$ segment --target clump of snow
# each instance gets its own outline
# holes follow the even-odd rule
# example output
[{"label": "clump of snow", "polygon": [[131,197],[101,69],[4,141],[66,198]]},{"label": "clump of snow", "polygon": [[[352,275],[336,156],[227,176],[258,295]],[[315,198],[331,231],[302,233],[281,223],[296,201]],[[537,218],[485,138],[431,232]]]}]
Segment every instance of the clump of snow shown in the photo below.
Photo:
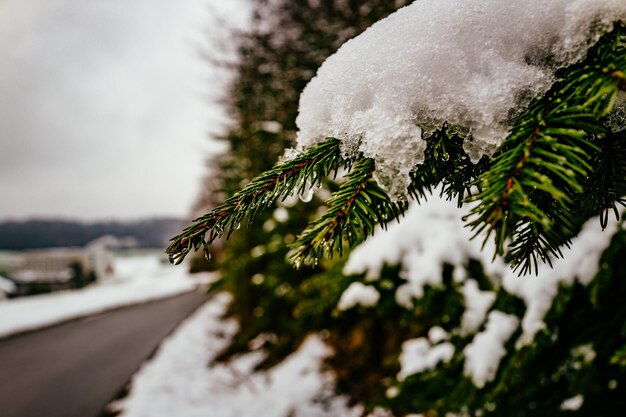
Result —
[{"label": "clump of snow", "polygon": [[349,408],[346,398],[333,395],[333,378],[320,370],[322,360],[330,353],[329,348],[317,337],[309,337],[296,352],[271,370],[254,373],[254,367],[264,357],[259,352],[243,355],[226,364],[207,365],[228,345],[230,338],[238,331],[235,320],[224,320],[223,316],[230,300],[225,294],[220,294],[207,303],[188,319],[162,344],[157,353],[132,379],[129,397],[112,404],[109,408],[122,411],[119,417],[143,417],[162,416],[195,417],[217,416],[222,417],[285,417],[358,417],[363,411],[360,407]]},{"label": "clump of snow", "polygon": [[488,311],[493,304],[496,298],[496,294],[491,291],[480,291],[477,281],[469,279],[465,282],[461,291],[463,295],[465,309],[461,321],[461,334],[466,335],[473,333],[483,324]]},{"label": "clump of snow", "polygon": [[378,175],[387,190],[406,189],[409,171],[423,159],[425,143],[422,139],[446,123],[463,135],[474,139],[465,143],[466,150],[475,159],[492,152],[503,139],[511,125],[512,116],[536,97],[546,92],[555,80],[555,70],[580,60],[591,45],[618,20],[626,21],[626,3],[622,0],[421,0],[403,8],[372,26],[362,34],[346,43],[322,65],[301,96],[297,124],[299,129],[296,152],[332,136],[342,140],[344,153],[363,152],[365,156],[376,158]]},{"label": "clump of snow", "polygon": [[563,410],[575,411],[580,409],[584,401],[584,396],[580,394],[575,396],[568,399],[564,400],[560,407],[562,411]]},{"label": "clump of snow", "polygon": [[511,337],[517,328],[520,320],[515,316],[511,315],[495,310],[490,313],[488,319],[485,330],[477,334],[469,345],[468,344],[464,350],[465,359],[464,374],[471,378],[472,382],[479,388],[484,387],[486,383],[492,380],[496,375],[501,359],[507,354],[504,346]]},{"label": "clump of snow", "polygon": [[342,294],[337,306],[340,311],[344,311],[352,308],[358,305],[365,307],[372,307],[376,305],[380,297],[380,293],[375,288],[370,285],[366,285],[360,282],[353,282]]},{"label": "clump of snow", "polygon": [[461,267],[455,267],[453,271],[453,281],[456,283],[460,283],[464,282],[467,278],[467,273],[465,269]]},{"label": "clump of snow", "polygon": [[448,338],[448,333],[442,328],[438,326],[434,326],[429,329],[428,334],[428,338],[431,343],[435,344],[439,343]]},{"label": "clump of snow", "polygon": [[441,362],[448,363],[453,356],[456,348],[451,344],[447,342],[433,345],[427,338],[417,338],[405,341],[402,345],[402,351],[399,358],[401,366],[401,369],[397,376],[398,380],[402,381],[407,377],[414,374],[423,372],[429,370],[433,370]]},{"label": "clump of snow", "polygon": [[262,121],[255,123],[255,127],[259,129],[260,130],[270,133],[277,134],[281,133],[283,131],[283,127],[281,123],[277,121],[271,120],[269,121]]}]

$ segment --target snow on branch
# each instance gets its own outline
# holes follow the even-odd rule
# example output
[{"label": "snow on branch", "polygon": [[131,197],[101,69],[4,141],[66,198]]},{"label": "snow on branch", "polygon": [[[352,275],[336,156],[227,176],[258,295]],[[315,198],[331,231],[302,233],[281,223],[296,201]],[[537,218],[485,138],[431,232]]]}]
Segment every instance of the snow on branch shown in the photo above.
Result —
[{"label": "snow on branch", "polygon": [[626,3],[621,0],[519,0],[439,0],[414,2],[375,24],[359,36],[345,43],[336,54],[327,59],[301,95],[297,123],[299,130],[296,149],[304,149],[330,136],[340,139],[344,150],[376,159],[377,169],[397,172],[395,180],[407,188],[411,170],[424,159],[426,143],[422,140],[447,124],[461,135],[472,139],[465,142],[465,149],[475,162],[483,155],[491,155],[503,141],[515,118],[531,101],[547,92],[557,78],[555,71],[578,62],[592,45],[618,21],[626,22]]},{"label": "snow on branch", "polygon": [[[438,0],[416,2],[387,17],[347,43],[324,63],[302,94],[297,122],[299,129],[296,148],[286,152],[291,157],[254,179],[251,183],[175,237],[167,251],[172,261],[179,263],[192,248],[196,250],[237,229],[242,221],[250,221],[257,211],[296,192],[302,193],[342,166],[349,172],[346,181],[328,202],[328,212],[311,223],[296,243],[291,258],[298,264],[353,247],[373,232],[375,226],[399,217],[406,210],[406,196],[422,197],[440,183],[448,198],[458,197],[459,204],[466,202],[465,194],[478,188],[469,222],[474,230],[494,235],[497,255],[508,251],[507,260],[522,272],[539,271],[539,264],[558,257],[590,216],[589,207],[616,211],[615,204],[622,202],[621,190],[626,188],[626,180],[612,187],[604,180],[608,174],[626,172],[602,152],[603,140],[626,128],[623,118],[608,119],[617,106],[624,107],[623,92],[626,88],[626,37],[622,35],[626,18],[626,4],[623,0],[483,1]],[[584,196],[588,196],[584,207],[577,211]],[[606,214],[601,220],[606,227]]]}]

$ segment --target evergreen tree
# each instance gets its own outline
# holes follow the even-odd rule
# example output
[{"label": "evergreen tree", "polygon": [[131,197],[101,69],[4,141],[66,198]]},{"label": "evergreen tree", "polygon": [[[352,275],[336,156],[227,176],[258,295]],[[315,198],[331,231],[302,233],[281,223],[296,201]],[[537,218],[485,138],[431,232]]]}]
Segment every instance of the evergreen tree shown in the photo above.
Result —
[{"label": "evergreen tree", "polygon": [[[421,412],[426,416],[460,415],[493,416],[578,415],[616,416],[623,414],[626,377],[626,312],[621,302],[626,290],[621,276],[626,234],[618,229],[608,246],[594,249],[597,256],[573,252],[598,268],[583,279],[584,272],[573,268],[550,271],[543,266],[568,253],[590,219],[597,215],[602,228],[611,228],[609,214],[617,216],[626,190],[624,124],[609,121],[626,87],[626,38],[619,23],[590,49],[584,60],[559,71],[553,87],[516,114],[510,133],[492,157],[473,161],[462,146],[466,138],[446,125],[427,138],[425,160],[413,168],[407,194],[418,202],[428,198],[434,189],[461,205],[473,202],[466,222],[478,235],[487,236],[497,255],[503,255],[513,271],[523,274],[535,273],[548,282],[550,307],[533,323],[532,294],[514,290],[511,275],[496,269],[476,250],[439,264],[433,278],[403,299],[406,289],[415,284],[405,271],[416,261],[399,255],[391,262],[381,261],[377,271],[351,271],[344,255],[374,233],[374,243],[391,221],[402,217],[412,204],[390,197],[374,176],[377,162],[361,153],[345,154],[337,138],[330,138],[272,166],[262,166],[245,185],[236,180],[233,189],[244,186],[174,238],[168,252],[174,261],[180,261],[193,249],[205,247],[224,236],[233,236],[227,247],[234,255],[241,235],[252,241],[229,266],[243,263],[237,279],[226,273],[224,283],[235,295],[235,307],[244,326],[242,341],[247,342],[264,331],[278,336],[276,345],[290,351],[306,332],[326,330],[326,339],[337,352],[329,362],[337,374],[338,388],[371,408],[379,406],[398,416]],[[322,215],[308,224],[294,242],[280,240],[291,248],[289,256],[302,275],[282,266],[267,283],[268,264],[257,266],[242,256],[272,239],[249,228],[236,233],[241,224],[267,224],[269,211],[295,194],[305,194],[319,185],[334,190]],[[470,358],[482,343],[495,347],[485,364],[471,364]],[[483,300],[481,313],[473,326],[468,325],[467,313],[472,297]],[[286,236],[306,218],[307,208],[299,206],[303,215],[276,233]],[[291,113],[290,131],[275,135],[276,142],[293,138],[295,113]],[[265,258],[268,263],[278,262],[285,254],[284,247]],[[246,333],[244,310],[257,320]],[[302,3],[284,2],[279,10],[296,10]],[[253,276],[264,287],[245,292]],[[345,173],[339,185],[325,180]],[[281,59],[288,52],[297,57],[298,48],[281,50]],[[253,313],[261,305],[266,323]],[[250,125],[270,117],[256,118],[250,111]],[[318,9],[334,2],[310,2]],[[236,96],[256,100],[263,97],[259,91],[255,96]],[[311,27],[320,29],[327,16]],[[410,355],[420,361],[408,365]],[[335,45],[319,53],[333,52]],[[282,28],[293,27],[280,20]],[[518,280],[537,279],[529,275]],[[276,291],[285,284],[290,289]]]}]

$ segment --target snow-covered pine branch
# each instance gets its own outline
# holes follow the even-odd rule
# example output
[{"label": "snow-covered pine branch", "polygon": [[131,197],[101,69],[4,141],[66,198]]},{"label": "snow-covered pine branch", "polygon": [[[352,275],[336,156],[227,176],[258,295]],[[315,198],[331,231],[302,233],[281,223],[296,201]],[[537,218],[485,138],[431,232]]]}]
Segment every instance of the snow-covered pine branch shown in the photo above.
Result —
[{"label": "snow-covered pine branch", "polygon": [[[295,160],[309,160],[317,148],[337,144],[345,160],[373,159],[375,170],[350,177],[353,182],[366,182],[371,174],[384,192],[371,205],[383,208],[387,199],[402,201],[407,195],[424,196],[424,189],[443,181],[451,198],[478,185],[480,204],[474,208],[472,226],[480,230],[494,231],[497,253],[505,253],[504,241],[512,238],[508,259],[525,272],[537,267],[537,259],[548,262],[576,234],[586,216],[570,212],[585,191],[583,180],[598,173],[590,163],[602,148],[602,139],[624,129],[624,123],[604,123],[617,105],[621,110],[626,82],[625,38],[621,35],[626,18],[626,4],[622,0],[484,1],[441,0],[416,2],[396,12],[342,46],[336,54],[327,59],[301,95],[297,147],[287,152],[287,162],[282,162],[173,239],[168,252],[173,259],[181,260],[192,247],[196,249],[231,231],[261,207],[298,190],[303,179],[320,184],[320,170],[285,170],[283,165]],[[444,131],[447,137],[463,138],[463,151],[456,154],[452,167],[447,153],[427,152]],[[378,216],[353,216],[362,224],[397,217],[403,210],[391,210]],[[343,213],[346,206],[342,198],[328,200],[329,213]],[[603,201],[611,194],[602,193],[603,202],[588,202],[603,209],[610,208],[623,196],[613,194],[614,201]],[[329,236],[312,236],[307,232],[303,243],[331,241]],[[364,230],[359,235],[366,237],[370,228],[356,225]],[[480,163],[495,153],[496,157],[488,164]],[[300,245],[299,252],[306,254],[308,249]]]}]

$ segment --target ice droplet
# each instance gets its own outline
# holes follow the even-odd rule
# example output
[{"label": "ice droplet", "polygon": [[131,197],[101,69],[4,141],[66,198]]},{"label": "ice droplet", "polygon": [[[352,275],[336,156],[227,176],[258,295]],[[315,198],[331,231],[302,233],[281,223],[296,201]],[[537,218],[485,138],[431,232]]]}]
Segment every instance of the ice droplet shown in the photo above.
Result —
[{"label": "ice droplet", "polygon": [[306,191],[302,194],[299,196],[300,200],[306,203],[310,202],[312,200],[313,196],[313,190],[311,187],[310,189]]}]

